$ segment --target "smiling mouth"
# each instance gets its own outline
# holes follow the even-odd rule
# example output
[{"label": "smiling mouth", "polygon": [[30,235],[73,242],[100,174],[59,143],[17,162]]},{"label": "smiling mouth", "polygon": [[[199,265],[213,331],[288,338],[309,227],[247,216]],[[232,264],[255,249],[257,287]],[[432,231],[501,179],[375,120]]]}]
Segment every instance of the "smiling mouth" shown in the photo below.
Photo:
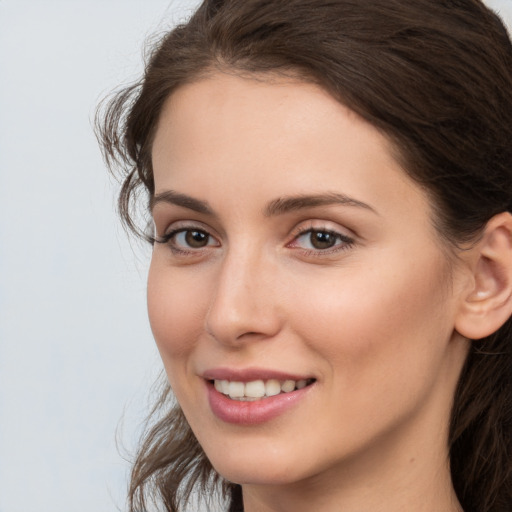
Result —
[{"label": "smiling mouth", "polygon": [[233,400],[240,401],[256,401],[279,395],[288,393],[302,389],[314,383],[316,379],[288,380],[281,381],[276,379],[262,380],[256,380],[248,382],[221,380],[214,379],[209,381],[215,388],[218,392]]}]

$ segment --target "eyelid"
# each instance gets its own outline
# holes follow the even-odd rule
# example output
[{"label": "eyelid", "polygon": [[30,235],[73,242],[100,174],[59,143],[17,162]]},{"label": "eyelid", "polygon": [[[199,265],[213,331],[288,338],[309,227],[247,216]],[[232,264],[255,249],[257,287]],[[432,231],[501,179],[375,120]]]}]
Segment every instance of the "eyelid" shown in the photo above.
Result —
[{"label": "eyelid", "polygon": [[[155,239],[160,239],[160,240],[168,238],[170,234],[175,233],[179,231],[194,230],[201,231],[205,232],[217,239],[219,238],[215,230],[209,226],[198,220],[194,219],[188,219],[184,220],[175,220],[165,223],[165,228],[161,230],[156,222],[155,225]],[[159,231],[164,233],[162,235],[158,235]],[[163,228],[163,223],[161,223],[161,224]]]},{"label": "eyelid", "polygon": [[338,234],[347,239],[355,239],[357,236],[354,231],[337,223],[326,220],[318,219],[313,219],[300,223],[294,227],[289,236],[294,239],[303,234],[312,231],[324,231]]},{"label": "eyelid", "polygon": [[[195,221],[177,221],[169,225],[164,234],[160,236],[156,235],[153,239],[154,243],[168,245],[172,252],[178,255],[197,254],[213,247],[220,247],[219,237],[212,233],[212,229],[201,224],[201,222]],[[215,240],[216,244],[214,245],[209,243],[205,246],[196,248],[190,247],[182,247],[175,243],[173,243],[173,239],[179,234],[188,231],[198,231],[206,234],[211,240]]]},{"label": "eyelid", "polygon": [[160,237],[156,237],[156,243],[165,243],[169,242],[172,238],[181,233],[189,231],[194,231],[204,233],[214,240],[217,240],[216,237],[206,230],[202,228],[192,227],[181,227],[172,230]]},{"label": "eyelid", "polygon": [[[317,220],[317,221],[312,220],[305,224],[301,224],[294,229],[291,234],[292,240],[286,246],[290,248],[302,251],[305,255],[312,256],[328,256],[343,250],[347,250],[355,244],[356,239],[355,235],[346,233],[347,229],[343,229],[339,227],[332,227],[329,222]],[[315,231],[329,233],[335,236],[342,243],[337,243],[333,246],[325,249],[310,249],[301,247],[295,244],[298,239],[307,234]]]},{"label": "eyelid", "polygon": [[[354,245],[357,236],[350,229],[342,227],[335,223],[329,221],[316,219],[305,222],[307,223],[302,222],[293,229],[290,233],[290,241],[284,245],[289,248],[299,251],[306,256],[316,256],[323,257],[348,249]],[[154,237],[152,242],[170,246],[168,247],[177,255],[198,255],[203,252],[222,245],[218,236],[213,229],[199,221],[193,220],[174,221],[168,226],[164,235]],[[336,239],[335,243],[332,247],[322,248],[314,248],[301,247],[297,240],[301,237],[307,234],[315,231],[329,233],[333,235]],[[178,244],[172,239],[179,234],[188,231],[198,231],[206,234],[209,238],[207,245],[200,247],[190,247],[185,244]],[[215,241],[214,245],[209,242]]]}]

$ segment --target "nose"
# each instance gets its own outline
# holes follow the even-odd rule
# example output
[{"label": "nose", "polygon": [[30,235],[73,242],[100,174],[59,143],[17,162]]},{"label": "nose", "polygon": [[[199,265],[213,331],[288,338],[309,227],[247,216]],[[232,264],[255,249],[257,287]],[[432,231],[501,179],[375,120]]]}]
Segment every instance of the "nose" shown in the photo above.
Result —
[{"label": "nose", "polygon": [[233,347],[237,347],[249,340],[265,340],[274,336],[280,331],[282,318],[279,313],[277,275],[276,263],[269,258],[247,247],[246,249],[228,252],[221,264],[217,277],[216,285],[206,318],[206,330],[217,342]]}]

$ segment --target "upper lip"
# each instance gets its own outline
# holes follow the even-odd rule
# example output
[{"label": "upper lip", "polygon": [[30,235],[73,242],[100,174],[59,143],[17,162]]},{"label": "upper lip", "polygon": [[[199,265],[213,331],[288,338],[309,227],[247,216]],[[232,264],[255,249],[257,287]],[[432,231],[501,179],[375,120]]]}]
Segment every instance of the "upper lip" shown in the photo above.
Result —
[{"label": "upper lip", "polygon": [[273,379],[281,381],[290,380],[298,381],[311,379],[313,377],[309,375],[301,375],[277,370],[253,367],[245,368],[233,368],[217,367],[205,371],[200,375],[207,380],[225,380],[241,382],[249,382],[257,380],[268,380]]}]

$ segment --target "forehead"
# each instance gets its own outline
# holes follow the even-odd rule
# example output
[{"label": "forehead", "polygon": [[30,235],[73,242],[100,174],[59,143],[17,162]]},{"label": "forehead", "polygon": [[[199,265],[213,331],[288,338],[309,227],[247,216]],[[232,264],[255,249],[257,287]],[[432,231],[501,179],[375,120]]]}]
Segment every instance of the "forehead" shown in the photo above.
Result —
[{"label": "forehead", "polygon": [[[157,135],[153,149],[158,151],[158,141],[159,135],[176,137],[189,136],[190,132],[205,141],[219,140],[229,134],[234,144],[242,139],[248,131],[259,137],[253,143],[268,143],[270,139],[275,140],[275,131],[281,135],[275,143],[278,143],[293,131],[295,135],[308,139],[318,133],[319,124],[326,128],[335,124],[341,113],[353,123],[366,124],[357,114],[331,96],[326,90],[317,85],[298,78],[259,74],[241,77],[235,74],[217,72],[194,82],[185,84],[176,89],[164,104],[157,128]],[[378,136],[381,145],[390,145],[385,136]],[[179,130],[173,130],[174,126],[179,126]]]},{"label": "forehead", "polygon": [[251,78],[219,73],[202,80],[182,86],[165,102],[153,145],[153,165],[157,191],[170,189],[212,200],[231,194],[230,200],[237,196],[240,207],[246,198],[259,196],[262,201],[279,196],[336,190],[371,204],[391,205],[398,202],[409,208],[426,199],[423,193],[405,174],[393,156],[391,144],[382,133],[335,99],[321,87],[289,78],[264,80],[261,76]]}]

